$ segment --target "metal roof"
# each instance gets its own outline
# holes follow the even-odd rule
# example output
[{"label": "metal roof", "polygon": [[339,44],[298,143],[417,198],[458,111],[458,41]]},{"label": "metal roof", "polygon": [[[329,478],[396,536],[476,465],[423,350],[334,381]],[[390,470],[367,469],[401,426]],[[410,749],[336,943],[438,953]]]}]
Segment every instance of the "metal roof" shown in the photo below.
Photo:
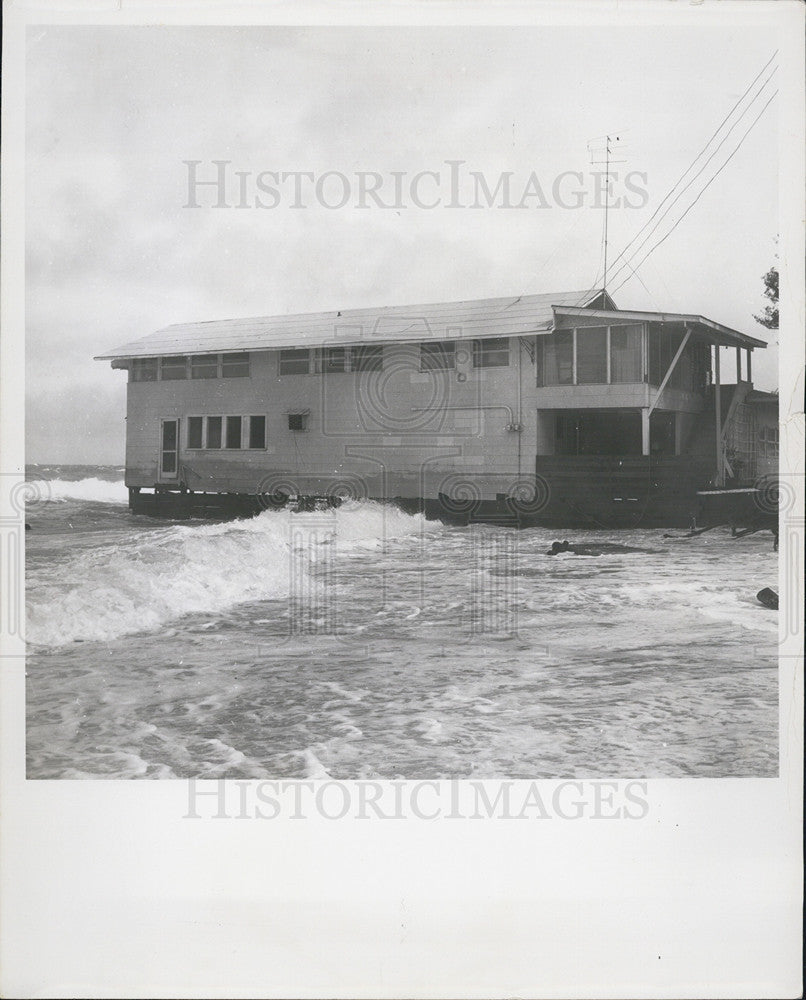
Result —
[{"label": "metal roof", "polygon": [[355,344],[371,340],[378,343],[422,341],[430,338],[450,340],[483,337],[514,336],[547,332],[554,327],[554,307],[584,306],[597,300],[603,293],[599,289],[419,305],[409,305],[239,319],[219,320],[171,325],[99,356],[95,360],[112,360],[151,356],[236,352]]},{"label": "metal roof", "polygon": [[777,392],[772,392],[753,389],[747,395],[745,399],[745,403],[756,404],[779,405],[779,396]]},{"label": "metal roof", "polygon": [[706,337],[711,342],[724,346],[746,347],[750,349],[767,347],[767,343],[717,323],[699,315],[689,314],[652,312],[629,310],[594,310],[558,305],[555,309],[556,316],[566,315],[572,317],[581,315],[592,316],[613,322],[627,320],[641,322],[682,323],[694,327],[697,333]]}]

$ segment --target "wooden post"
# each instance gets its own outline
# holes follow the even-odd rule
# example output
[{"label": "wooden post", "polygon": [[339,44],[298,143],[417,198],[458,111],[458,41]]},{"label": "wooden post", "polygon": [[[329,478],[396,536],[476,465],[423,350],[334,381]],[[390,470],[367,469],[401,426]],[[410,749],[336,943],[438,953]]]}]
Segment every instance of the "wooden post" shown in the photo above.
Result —
[{"label": "wooden post", "polygon": [[714,344],[714,387],[715,409],[715,431],[716,453],[716,486],[723,486],[722,440],[721,423],[720,365],[720,348],[718,344]]},{"label": "wooden post", "polygon": [[747,348],[746,353],[747,382],[752,383],[752,371],[751,364],[752,352],[750,348]]},{"label": "wooden post", "polygon": [[650,453],[650,409],[646,407],[641,409],[642,425],[642,455],[648,456]]},{"label": "wooden post", "polygon": [[741,350],[740,346],[735,348],[736,362],[736,378],[737,386],[741,381]]},{"label": "wooden post", "polygon": [[648,342],[649,332],[649,323],[642,323],[641,344],[641,357],[642,381],[648,385],[648,366],[649,346]]}]

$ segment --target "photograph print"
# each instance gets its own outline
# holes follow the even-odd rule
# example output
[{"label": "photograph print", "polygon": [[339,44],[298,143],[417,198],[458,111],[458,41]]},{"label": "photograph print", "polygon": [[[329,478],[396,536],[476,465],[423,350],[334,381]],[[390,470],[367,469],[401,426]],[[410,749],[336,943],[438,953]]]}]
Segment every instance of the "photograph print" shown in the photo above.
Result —
[{"label": "photograph print", "polygon": [[383,26],[29,24],[26,35],[25,508],[26,775],[28,779],[431,779],[775,778],[779,773],[778,570],[791,496],[780,468],[779,427],[790,403],[778,399],[781,69],[776,30],[729,24],[718,26]]}]

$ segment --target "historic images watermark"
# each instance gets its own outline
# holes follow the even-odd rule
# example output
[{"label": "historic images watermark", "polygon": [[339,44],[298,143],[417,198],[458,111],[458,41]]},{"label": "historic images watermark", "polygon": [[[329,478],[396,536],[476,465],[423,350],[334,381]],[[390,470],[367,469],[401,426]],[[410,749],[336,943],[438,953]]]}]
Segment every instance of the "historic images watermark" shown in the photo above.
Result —
[{"label": "historic images watermark", "polygon": [[[780,472],[761,476],[755,483],[754,504],[765,524],[771,527],[775,536],[775,548],[781,555],[785,585],[781,596],[778,643],[780,656],[793,640],[802,634],[804,607],[803,584],[800,567],[802,560],[802,548],[806,523],[803,516],[796,513],[798,491],[801,479],[794,473]],[[782,535],[783,545],[778,544]],[[803,655],[800,649],[796,656]]]},{"label": "historic images watermark", "polygon": [[615,208],[643,209],[649,200],[647,174],[639,171],[564,171],[550,176],[537,172],[500,171],[496,174],[470,168],[465,160],[445,160],[434,169],[402,170],[307,170],[243,169],[229,159],[182,160],[184,208],[251,209],[261,210],[322,208],[328,210],[355,209],[359,210],[510,209],[561,209],[566,210]]},{"label": "historic images watermark", "polygon": [[[319,475],[314,486],[295,482],[292,476],[268,477],[260,485],[260,498],[265,507],[291,505],[291,516],[285,519],[284,538],[287,548],[288,613],[287,632],[279,641],[307,636],[346,638],[350,631],[340,607],[340,578],[355,554],[338,513],[342,505],[372,499],[368,483],[359,476],[328,477]],[[518,635],[518,600],[519,532],[494,530],[482,519],[476,520],[477,500],[468,480],[449,475],[443,480],[441,496],[446,518],[464,515],[468,531],[466,557],[468,571],[465,591],[456,613],[471,635],[512,636]],[[388,578],[388,566],[382,558],[373,563],[374,593],[379,612],[395,589]],[[381,552],[395,537],[393,508],[379,503],[375,512],[379,533],[376,543]],[[511,499],[512,515],[503,518],[496,527],[517,528],[518,504],[529,503],[535,492],[534,485],[524,479]],[[419,608],[426,611],[437,596],[430,592],[427,570],[423,569],[417,593]],[[429,535],[424,518],[413,533],[425,566]],[[321,491],[320,497],[310,497],[311,488]]]},{"label": "historic images watermark", "polygon": [[46,480],[26,480],[23,475],[16,473],[0,473],[0,637],[10,642],[8,648],[4,647],[0,657],[24,655],[24,648],[25,638],[25,608],[23,575],[25,534],[28,524],[26,517],[38,507],[51,501],[51,486]]},{"label": "historic images watermark", "polygon": [[365,780],[355,781],[259,781],[218,779],[214,782],[192,778],[187,782],[188,796],[184,819],[257,819],[261,820],[321,818],[328,820],[358,819],[363,820],[545,820],[560,819],[643,820],[651,813],[646,780],[571,780],[555,782],[505,780],[500,782],[450,780],[390,781]]},{"label": "historic images watermark", "polygon": [[[393,319],[381,317],[371,326],[337,319],[322,346],[282,352],[278,363],[296,372],[334,376],[317,380],[318,390],[287,411],[288,424],[304,447],[307,433],[315,433],[313,463],[306,471],[279,470],[262,478],[255,489],[262,507],[290,507],[305,518],[288,518],[289,594],[288,635],[346,635],[338,603],[340,570],[351,554],[341,544],[342,523],[336,513],[341,504],[393,497],[409,513],[419,513],[468,527],[467,566],[458,616],[471,635],[515,636],[518,631],[518,533],[490,530],[490,504],[494,504],[496,526],[517,528],[523,519],[538,515],[550,499],[550,484],[534,473],[472,473],[483,456],[483,437],[493,424],[504,429],[513,466],[523,467],[520,440],[523,428],[519,402],[502,403],[484,379],[468,377],[475,369],[473,332],[458,325],[449,328],[450,339],[438,339],[426,317],[413,314]],[[372,565],[379,611],[391,592],[385,563],[382,558]],[[382,549],[400,525],[385,504],[376,508]],[[533,360],[520,341],[512,348],[524,381],[531,381]],[[423,568],[418,589],[419,607],[427,612],[431,599],[427,572]],[[419,532],[423,566],[427,565],[428,531],[422,521]],[[390,344],[400,326],[410,341]],[[367,438],[364,444],[354,443],[357,426]]]}]

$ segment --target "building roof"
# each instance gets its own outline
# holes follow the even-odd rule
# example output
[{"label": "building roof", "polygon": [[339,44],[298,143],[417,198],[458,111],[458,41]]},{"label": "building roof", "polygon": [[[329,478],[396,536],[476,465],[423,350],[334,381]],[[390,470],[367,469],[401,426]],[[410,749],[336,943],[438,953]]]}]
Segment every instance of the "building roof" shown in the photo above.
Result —
[{"label": "building roof", "polygon": [[599,289],[418,305],[393,306],[313,313],[187,323],[172,325],[98,356],[95,360],[113,360],[141,357],[254,351],[275,349],[357,344],[370,340],[377,343],[422,341],[430,338],[451,340],[547,333],[554,327],[554,307],[586,306],[598,301],[616,307],[611,298]]},{"label": "building roof", "polygon": [[621,321],[644,322],[677,323],[689,325],[693,331],[713,343],[723,346],[731,346],[751,349],[767,347],[767,343],[722,325],[699,315],[689,314],[627,310],[579,309],[578,305],[570,307],[559,305],[554,310],[557,317],[566,316],[572,318],[580,315],[593,316],[612,323]]},{"label": "building roof", "polygon": [[745,402],[751,404],[772,405],[779,406],[779,396],[777,392],[772,392],[753,389],[746,395]]}]

